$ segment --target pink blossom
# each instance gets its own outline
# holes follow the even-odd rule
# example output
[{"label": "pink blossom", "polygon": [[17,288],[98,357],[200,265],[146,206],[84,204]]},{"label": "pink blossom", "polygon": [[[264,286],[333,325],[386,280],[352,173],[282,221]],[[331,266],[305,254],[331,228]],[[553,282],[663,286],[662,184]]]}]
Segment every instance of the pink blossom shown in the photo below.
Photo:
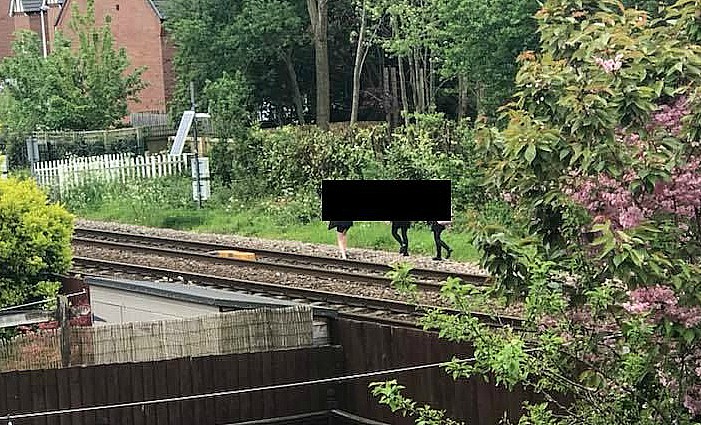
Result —
[{"label": "pink blossom", "polygon": [[594,57],[595,63],[604,69],[605,73],[611,73],[620,69],[622,65],[622,61],[623,55],[618,53],[613,59],[603,59],[600,57]]},{"label": "pink blossom", "polygon": [[631,314],[650,314],[654,321],[658,321],[665,318],[681,324],[688,328],[695,326],[701,322],[701,308],[696,306],[689,307],[678,305],[679,299],[672,289],[664,286],[656,285],[657,286],[639,288],[634,290],[629,293],[630,302],[623,303],[622,307]]},{"label": "pink blossom", "polygon": [[662,105],[652,114],[650,123],[648,126],[648,131],[661,130],[668,132],[676,136],[681,132],[682,126],[682,118],[689,114],[689,102],[685,96],[680,96],[669,104]]},{"label": "pink blossom", "polygon": [[697,385],[694,385],[687,390],[684,399],[683,403],[690,413],[695,416],[701,414],[701,386]]}]

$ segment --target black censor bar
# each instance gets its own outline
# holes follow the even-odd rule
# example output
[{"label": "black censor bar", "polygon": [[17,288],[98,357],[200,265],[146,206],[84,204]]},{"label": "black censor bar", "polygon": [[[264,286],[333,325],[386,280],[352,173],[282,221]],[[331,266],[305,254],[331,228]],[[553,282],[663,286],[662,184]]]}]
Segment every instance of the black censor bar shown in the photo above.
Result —
[{"label": "black censor bar", "polygon": [[451,180],[322,180],[322,221],[451,221]]}]

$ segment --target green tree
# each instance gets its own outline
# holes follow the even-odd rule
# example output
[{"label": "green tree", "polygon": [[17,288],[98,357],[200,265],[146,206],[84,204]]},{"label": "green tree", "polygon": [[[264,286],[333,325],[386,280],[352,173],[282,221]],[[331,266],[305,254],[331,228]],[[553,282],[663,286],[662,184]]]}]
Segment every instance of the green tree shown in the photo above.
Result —
[{"label": "green tree", "polygon": [[29,31],[19,32],[13,47],[14,55],[4,59],[0,66],[0,78],[6,82],[3,93],[12,99],[4,103],[0,114],[14,131],[25,132],[37,129],[60,130],[82,130],[103,129],[117,124],[127,113],[127,101],[138,101],[137,94],[145,86],[141,80],[142,69],[127,72],[129,65],[124,49],[115,49],[108,19],[103,26],[96,26],[94,12],[94,0],[89,0],[86,14],[81,14],[75,7],[70,26],[71,34],[78,39],[76,44],[61,34],[57,34],[54,48],[46,60],[42,56],[38,34]]},{"label": "green tree", "polygon": [[459,79],[458,94],[462,110],[466,109],[465,101],[471,97],[474,109],[480,114],[494,115],[497,107],[505,103],[513,89],[513,82],[517,69],[516,58],[522,51],[535,49],[537,42],[536,22],[532,17],[538,7],[538,2],[533,0],[520,0],[514,1],[498,0],[489,2],[469,0],[439,0],[434,4],[441,24],[438,28],[440,42],[435,45],[442,60],[440,74],[447,79]]},{"label": "green tree", "polygon": [[73,217],[63,208],[56,204],[49,204],[45,195],[32,180],[0,179],[0,263],[2,267],[0,274],[0,307],[20,304],[34,298],[43,298],[55,295],[57,285],[49,282],[51,274],[65,273],[68,269],[71,261],[71,237],[73,229]]},{"label": "green tree", "polygon": [[328,45],[328,0],[307,0],[307,4],[314,44],[316,71],[315,75],[316,83],[316,122],[319,127],[325,130],[329,128],[330,112],[330,77]]},{"label": "green tree", "polygon": [[177,48],[174,62],[178,79],[176,98],[172,108],[186,110],[189,106],[189,82],[194,81],[197,87],[204,87],[206,80],[215,81],[227,72],[230,76],[240,72],[255,89],[253,93],[254,107],[265,109],[267,113],[280,116],[282,122],[291,121],[286,111],[291,109],[299,122],[304,122],[305,99],[310,91],[311,74],[309,69],[299,67],[298,62],[304,62],[310,54],[308,50],[309,38],[305,31],[306,9],[303,3],[280,0],[253,0],[199,1],[194,8],[188,0],[174,0],[169,3],[167,26]]},{"label": "green tree", "polygon": [[[476,243],[483,253],[482,263],[492,276],[494,286],[480,291],[522,304],[524,323],[518,327],[489,327],[465,309],[465,301],[474,296],[474,286],[452,282],[444,287],[443,296],[462,312],[452,316],[432,309],[422,322],[451,340],[470,343],[474,348],[474,361],[451,361],[446,370],[455,377],[484,376],[510,389],[520,384],[542,394],[547,403],[527,407],[521,424],[698,424],[701,417],[701,298],[701,140],[701,46],[696,42],[699,31],[698,7],[694,0],[682,0],[661,10],[657,18],[646,11],[627,8],[618,2],[606,0],[547,0],[536,14],[541,43],[539,50],[521,53],[514,100],[505,111],[505,130],[478,125],[479,144],[489,159],[489,181],[494,194],[512,202],[514,214],[528,225],[520,230],[475,223]],[[438,411],[421,409],[403,396],[397,383],[375,384],[373,391],[391,406],[418,417],[420,423],[446,423]]]}]

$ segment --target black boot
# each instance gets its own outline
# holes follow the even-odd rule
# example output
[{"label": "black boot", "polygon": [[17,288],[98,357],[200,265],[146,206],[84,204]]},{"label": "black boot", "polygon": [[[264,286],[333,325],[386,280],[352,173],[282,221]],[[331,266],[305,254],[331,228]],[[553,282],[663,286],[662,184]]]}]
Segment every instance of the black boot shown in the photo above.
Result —
[{"label": "black boot", "polygon": [[408,253],[408,245],[403,245],[402,247],[402,251],[400,252],[404,255],[402,256],[406,256],[410,255]]},{"label": "black boot", "polygon": [[449,248],[447,248],[447,252],[445,258],[448,259],[449,259],[453,251],[453,249]]}]

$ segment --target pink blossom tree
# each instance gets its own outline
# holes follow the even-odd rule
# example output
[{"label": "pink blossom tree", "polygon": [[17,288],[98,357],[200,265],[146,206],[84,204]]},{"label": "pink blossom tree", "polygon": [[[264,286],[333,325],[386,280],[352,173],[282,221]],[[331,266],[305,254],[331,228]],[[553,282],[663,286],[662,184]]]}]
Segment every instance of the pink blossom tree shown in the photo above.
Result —
[{"label": "pink blossom tree", "polygon": [[[457,377],[485,375],[506,386],[524,385],[542,394],[547,403],[526,407],[525,424],[689,424],[701,422],[701,154],[701,47],[695,42],[700,29],[696,1],[682,0],[661,10],[659,19],[609,0],[547,0],[537,15],[541,40],[540,51],[522,53],[513,101],[504,108],[504,129],[496,129],[481,123],[475,131],[493,170],[489,178],[495,194],[508,194],[516,212],[530,224],[522,232],[476,224],[476,243],[483,252],[483,264],[492,274],[493,286],[488,292],[525,305],[524,329],[486,327],[467,311],[456,317],[437,310],[429,312],[423,323],[453,340],[473,343],[476,361],[454,363],[447,369]],[[411,411],[397,386],[375,386],[387,403]],[[476,289],[454,283],[445,291],[446,299],[457,301]],[[427,423],[443,423],[443,419],[431,421],[429,414],[413,411]]]}]

